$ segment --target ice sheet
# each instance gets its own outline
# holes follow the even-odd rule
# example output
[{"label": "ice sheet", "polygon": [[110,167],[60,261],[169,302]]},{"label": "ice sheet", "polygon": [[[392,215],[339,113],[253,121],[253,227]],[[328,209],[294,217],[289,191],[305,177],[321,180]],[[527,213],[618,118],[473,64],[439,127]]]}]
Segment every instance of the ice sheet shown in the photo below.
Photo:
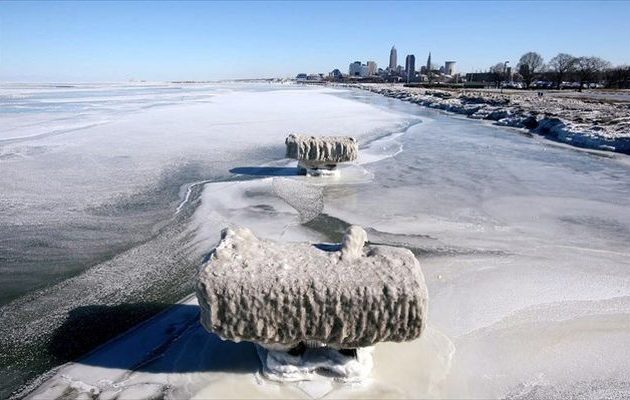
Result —
[{"label": "ice sheet", "polygon": [[[284,164],[284,138],[291,132],[328,135],[352,134],[363,141],[402,128],[414,117],[397,111],[383,109],[338,96],[339,90],[270,84],[222,85],[137,84],[133,85],[80,85],[76,87],[2,86],[0,96],[0,304],[0,348],[7,357],[2,363],[1,397],[35,373],[64,362],[86,348],[128,327],[130,322],[161,309],[190,292],[195,268],[218,237],[212,233],[209,243],[196,243],[192,218],[204,182],[252,179],[246,172],[264,165]],[[126,314],[124,324],[105,326],[98,335],[77,338],[77,344],[61,350],[50,344],[51,337],[88,328],[71,329],[88,315],[117,318],[119,313]]]},{"label": "ice sheet", "polygon": [[[386,150],[377,159],[364,158],[363,163],[372,180],[356,185],[329,185],[324,192],[324,209],[318,218],[302,226],[327,237],[337,235],[345,223],[356,223],[370,228],[369,237],[372,242],[405,245],[419,256],[430,286],[430,322],[450,337],[455,349],[448,380],[440,389],[440,396],[467,397],[491,397],[600,396],[629,396],[630,369],[621,349],[630,345],[630,312],[627,299],[630,295],[629,254],[626,244],[630,236],[628,163],[626,157],[609,158],[545,144],[512,131],[429,113],[429,120],[383,140],[396,140],[402,151],[386,151],[390,147],[372,143],[367,147]],[[255,226],[263,219],[232,210],[230,220]],[[284,227],[290,222],[280,219],[276,225]],[[263,229],[272,237],[271,224]],[[267,204],[282,204],[270,197]],[[607,385],[614,389],[601,391]]]},{"label": "ice sheet", "polygon": [[[147,332],[175,332],[162,338],[167,344],[147,356],[141,347],[114,344],[57,372],[37,393],[86,392],[95,387],[106,397],[123,391],[138,398],[161,394],[175,398],[362,398],[571,398],[622,398],[630,396],[630,366],[623,350],[630,346],[630,259],[627,246],[630,235],[630,164],[626,156],[603,157],[554,145],[519,134],[514,130],[468,121],[363,93],[314,94],[358,103],[356,117],[365,106],[413,115],[374,134],[367,119],[363,147],[367,156],[334,181],[294,176],[293,165],[270,158],[255,162],[243,155],[230,166],[234,174],[199,185],[182,210],[192,213],[188,228],[196,247],[209,250],[226,224],[248,225],[258,236],[282,240],[335,241],[349,223],[365,226],[371,242],[408,246],[420,260],[429,290],[429,327],[422,339],[407,344],[383,343],[375,347],[373,372],[367,385],[279,385],[262,379],[253,346],[223,342],[203,331],[196,322],[195,308],[174,310],[165,317],[190,321],[161,328],[145,324]],[[129,371],[127,361],[112,364],[108,355],[131,350],[127,357],[147,360]],[[276,192],[273,187],[287,183],[296,196]],[[142,340],[138,331],[119,340]],[[178,186],[177,194],[185,194],[189,184],[200,179]],[[337,125],[337,120],[321,120],[322,126]],[[171,210],[172,214],[183,198],[178,198]],[[269,122],[269,126],[284,123],[279,119]],[[236,137],[225,142],[242,144]],[[299,102],[297,93],[290,102]],[[367,140],[382,137],[381,142]]]},{"label": "ice sheet", "polygon": [[[314,134],[352,134],[363,139],[382,134],[406,123],[407,116],[338,97],[329,89],[296,88],[288,89],[282,86],[194,86],[190,88],[169,85],[161,87],[99,87],[22,89],[25,103],[62,102],[75,106],[85,99],[112,98],[116,104],[90,106],[88,111],[94,118],[72,111],[36,111],[25,113],[0,112],[0,130],[16,140],[0,140],[0,205],[3,211],[0,222],[5,234],[2,239],[12,244],[3,248],[7,257],[18,261],[17,265],[8,265],[16,282],[4,302],[17,295],[40,285],[32,279],[32,272],[47,273],[45,261],[58,257],[69,274],[78,272],[87,264],[109,257],[113,248],[120,249],[130,237],[136,242],[148,238],[155,223],[163,221],[182,200],[179,187],[197,182],[225,179],[232,176],[229,169],[254,167],[284,158],[284,139],[289,132],[306,132]],[[67,229],[66,221],[71,221],[84,242],[78,249],[73,229]],[[164,105],[159,102],[162,97],[172,98],[177,104]],[[70,252],[86,254],[68,258]],[[13,96],[20,92],[13,87]]]}]

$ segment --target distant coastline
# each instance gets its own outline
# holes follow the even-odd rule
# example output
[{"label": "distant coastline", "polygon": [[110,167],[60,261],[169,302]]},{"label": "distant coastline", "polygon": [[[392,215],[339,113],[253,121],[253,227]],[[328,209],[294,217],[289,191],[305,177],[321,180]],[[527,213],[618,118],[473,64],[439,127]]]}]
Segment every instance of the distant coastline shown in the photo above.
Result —
[{"label": "distant coastline", "polygon": [[360,89],[424,106],[464,115],[472,119],[489,120],[500,126],[522,128],[551,140],[582,148],[621,153],[630,155],[630,91],[618,91],[617,99],[609,99],[584,92],[572,96],[560,93],[546,92],[542,95],[532,91],[494,91],[422,88],[388,84],[334,84],[336,86]]}]

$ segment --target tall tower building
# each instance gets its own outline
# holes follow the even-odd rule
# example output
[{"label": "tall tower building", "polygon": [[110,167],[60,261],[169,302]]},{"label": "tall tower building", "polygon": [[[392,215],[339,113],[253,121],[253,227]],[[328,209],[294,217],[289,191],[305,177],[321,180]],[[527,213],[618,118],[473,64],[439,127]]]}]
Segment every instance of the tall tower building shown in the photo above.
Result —
[{"label": "tall tower building", "polygon": [[456,62],[454,61],[446,61],[445,64],[444,68],[445,70],[445,74],[450,75],[454,75],[456,72],[455,68]]},{"label": "tall tower building", "polygon": [[412,54],[406,56],[405,70],[406,72],[406,78],[407,84],[415,79],[415,56]]},{"label": "tall tower building", "polygon": [[394,45],[390,51],[389,66],[390,71],[391,70],[395,70],[397,66],[397,51]]},{"label": "tall tower building", "polygon": [[377,74],[377,66],[376,62],[372,61],[367,61],[368,73],[369,76],[372,76]]},{"label": "tall tower building", "polygon": [[426,68],[427,70],[427,74],[430,74],[432,68],[431,67],[431,53],[430,51],[428,56]]}]

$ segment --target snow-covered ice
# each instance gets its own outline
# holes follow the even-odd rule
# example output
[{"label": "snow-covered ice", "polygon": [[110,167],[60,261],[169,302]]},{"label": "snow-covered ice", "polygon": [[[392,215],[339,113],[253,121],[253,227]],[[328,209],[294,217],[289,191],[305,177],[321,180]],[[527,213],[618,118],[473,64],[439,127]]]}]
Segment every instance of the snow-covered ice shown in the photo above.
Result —
[{"label": "snow-covered ice", "polygon": [[[76,87],[2,86],[0,120],[0,261],[1,347],[8,358],[3,364],[3,391],[13,389],[36,371],[65,361],[146,315],[161,309],[191,292],[194,271],[209,248],[194,241],[193,225],[189,224],[204,182],[226,181],[243,176],[229,171],[247,170],[284,159],[284,138],[294,130],[337,136],[351,131],[358,137],[367,139],[407,126],[411,116],[339,97],[336,90],[275,85],[169,85],[87,86]],[[112,311],[126,313],[125,323],[108,327],[93,338],[87,336],[63,351],[51,350],[49,341],[59,333],[81,322],[85,315],[107,314],[98,321],[106,321]]]},{"label": "snow-covered ice", "polygon": [[[348,224],[363,225],[371,243],[404,246],[414,251],[423,268],[430,297],[429,324],[421,339],[407,343],[378,343],[373,350],[373,371],[361,385],[325,381],[279,384],[263,377],[254,345],[222,341],[202,330],[195,301],[190,298],[87,356],[53,371],[32,397],[49,398],[62,394],[103,398],[255,398],[266,397],[283,398],[498,398],[621,398],[630,396],[630,364],[624,350],[630,346],[630,213],[630,161],[626,155],[589,153],[525,135],[518,130],[460,118],[363,91],[277,87],[228,86],[211,90],[204,103],[186,102],[120,114],[115,121],[72,133],[19,142],[0,143],[2,154],[21,154],[0,159],[3,214],[0,222],[35,242],[37,229],[17,231],[16,226],[37,226],[49,235],[74,217],[89,228],[134,225],[148,215],[160,222],[151,238],[69,280],[30,296],[33,301],[16,300],[2,307],[2,335],[15,340],[19,321],[25,340],[59,326],[82,306],[100,304],[121,313],[113,304],[155,300],[184,286],[203,256],[218,241],[220,229],[234,224],[250,227],[258,237],[287,241],[338,242]],[[289,130],[359,137],[359,161],[343,168],[339,178],[324,181],[295,175],[294,164],[283,159],[284,138]],[[128,205],[150,182],[160,179],[164,162],[173,168],[184,159],[198,162],[197,166],[164,182],[175,191],[152,215]],[[101,211],[106,198],[119,214],[86,212],[86,203]],[[163,193],[158,184],[142,201]],[[133,289],[152,281],[154,290]],[[3,137],[28,136],[26,130]]]}]

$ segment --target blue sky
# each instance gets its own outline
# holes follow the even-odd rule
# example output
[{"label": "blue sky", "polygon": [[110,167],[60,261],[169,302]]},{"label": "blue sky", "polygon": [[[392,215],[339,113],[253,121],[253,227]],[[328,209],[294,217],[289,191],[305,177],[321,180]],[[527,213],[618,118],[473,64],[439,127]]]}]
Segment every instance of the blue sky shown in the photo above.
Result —
[{"label": "blue sky", "polygon": [[385,68],[392,43],[397,46],[400,65],[404,63],[404,55],[414,53],[418,63],[423,63],[431,50],[434,63],[456,59],[459,72],[482,70],[498,62],[509,60],[514,66],[523,52],[538,51],[547,61],[560,51],[576,55],[597,55],[615,64],[630,63],[630,1],[490,2],[263,2],[57,2],[18,2],[0,1],[0,81],[122,81],[130,79],[161,80],[206,80],[279,76],[293,76],[299,72],[328,72],[336,67],[347,73],[348,64],[355,60],[373,60]]}]

